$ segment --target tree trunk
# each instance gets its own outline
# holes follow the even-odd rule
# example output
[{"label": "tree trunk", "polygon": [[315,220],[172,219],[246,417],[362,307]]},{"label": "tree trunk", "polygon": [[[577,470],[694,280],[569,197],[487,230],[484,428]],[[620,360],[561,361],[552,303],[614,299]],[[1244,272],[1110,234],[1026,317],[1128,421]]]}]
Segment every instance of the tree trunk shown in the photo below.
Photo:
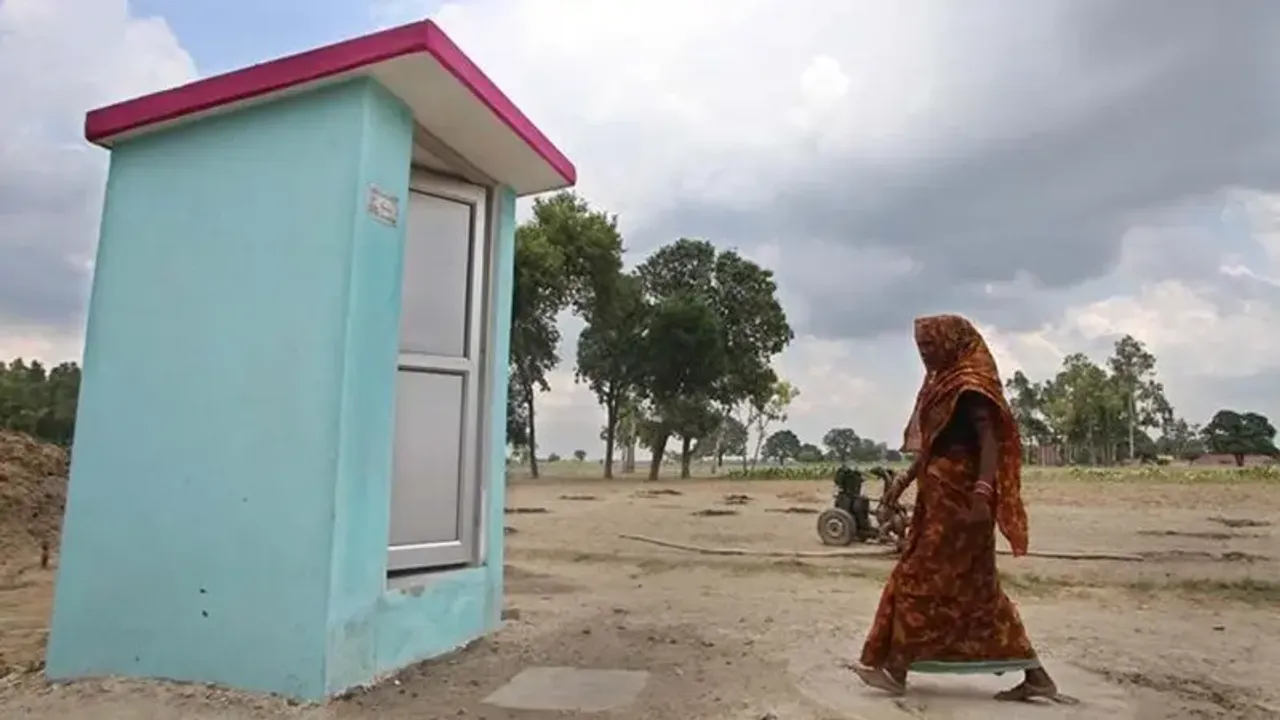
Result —
[{"label": "tree trunk", "polygon": [[[721,468],[723,455],[724,423],[723,419],[717,428],[714,452],[715,463],[714,461],[715,472],[718,474]],[[729,414],[727,409],[722,411],[723,417],[727,418]]]},{"label": "tree trunk", "polygon": [[656,481],[659,477],[661,465],[665,451],[665,447],[669,437],[669,432],[663,431],[656,437],[652,451],[651,463],[648,480],[652,481]]},{"label": "tree trunk", "polygon": [[626,434],[626,445],[623,449],[623,474],[635,474],[635,449],[637,442],[635,435],[634,418],[629,414],[627,419],[628,427]]},{"label": "tree trunk", "polygon": [[753,469],[757,466],[760,456],[761,451],[765,441],[764,429],[765,429],[763,425],[758,425],[757,430],[758,436],[756,440],[754,451],[751,460],[751,468]]},{"label": "tree trunk", "polygon": [[1132,460],[1136,457],[1135,446],[1136,416],[1136,388],[1131,388],[1129,401],[1129,459]]},{"label": "tree trunk", "polygon": [[626,433],[627,443],[624,449],[623,468],[623,474],[634,474],[636,470],[635,463],[635,449],[637,444],[636,431],[635,411],[633,405],[629,410],[627,417],[628,428]]},{"label": "tree trunk", "polygon": [[605,452],[603,478],[608,479],[613,479],[613,468],[617,421],[618,409],[619,402],[616,393],[611,393],[606,399],[606,436],[605,441],[606,445]]},{"label": "tree trunk", "polygon": [[534,390],[532,383],[527,383],[525,389],[526,401],[526,405],[528,413],[528,442],[530,453],[530,465],[532,478],[539,478],[539,471],[537,453]]},{"label": "tree trunk", "polygon": [[692,442],[690,438],[686,436],[682,436],[681,459],[681,479],[688,479],[691,477],[690,468]]}]

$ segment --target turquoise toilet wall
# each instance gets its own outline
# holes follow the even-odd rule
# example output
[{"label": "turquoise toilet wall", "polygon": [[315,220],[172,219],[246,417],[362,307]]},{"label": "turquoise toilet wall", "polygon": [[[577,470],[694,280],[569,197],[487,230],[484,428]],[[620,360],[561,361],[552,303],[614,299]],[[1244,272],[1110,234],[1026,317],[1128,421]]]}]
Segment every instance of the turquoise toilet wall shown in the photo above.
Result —
[{"label": "turquoise toilet wall", "polygon": [[357,79],[118,143],[112,153],[87,333],[80,404],[47,665],[51,679],[112,675],[200,681],[315,700],[456,647],[498,627],[501,604],[506,378],[514,233],[514,196],[498,190],[496,315],[490,343],[495,364],[486,379],[491,415],[486,556],[482,566],[436,575],[412,591],[385,590],[399,293],[404,222],[385,227],[363,212],[369,183],[405,199],[414,120],[405,106],[371,80]]}]

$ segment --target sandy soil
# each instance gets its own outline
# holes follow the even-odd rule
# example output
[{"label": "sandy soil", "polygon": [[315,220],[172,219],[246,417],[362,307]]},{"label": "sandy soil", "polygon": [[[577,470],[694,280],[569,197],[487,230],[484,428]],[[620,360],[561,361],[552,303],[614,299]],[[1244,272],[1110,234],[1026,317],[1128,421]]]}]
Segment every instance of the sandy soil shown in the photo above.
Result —
[{"label": "sandy soil", "polygon": [[[636,703],[612,718],[832,720],[846,715],[797,687],[788,659],[818,646],[855,656],[891,562],[877,559],[777,559],[702,556],[621,540],[618,533],[635,533],[698,545],[819,551],[814,512],[829,502],[829,483],[729,481],[650,483],[585,481],[517,483],[509,491],[508,506],[546,511],[508,514],[508,621],[503,631],[452,657],[420,665],[373,689],[318,707],[200,687],[110,680],[50,687],[35,670],[39,668],[51,593],[51,577],[34,556],[0,569],[0,672],[0,716],[33,718],[110,717],[117,720],[235,718],[540,718],[548,714],[512,712],[481,704],[483,698],[530,665],[568,665],[650,670],[651,682]],[[1033,549],[1143,553],[1146,563],[1124,563],[1001,558],[1007,588],[1018,603],[1041,653],[1051,663],[1101,674],[1130,696],[1141,720],[1280,718],[1275,668],[1280,667],[1280,487],[1209,485],[1037,481],[1025,488],[1032,517]],[[744,505],[725,504],[730,492],[751,497]],[[694,514],[712,507],[737,512],[713,517]]]}]

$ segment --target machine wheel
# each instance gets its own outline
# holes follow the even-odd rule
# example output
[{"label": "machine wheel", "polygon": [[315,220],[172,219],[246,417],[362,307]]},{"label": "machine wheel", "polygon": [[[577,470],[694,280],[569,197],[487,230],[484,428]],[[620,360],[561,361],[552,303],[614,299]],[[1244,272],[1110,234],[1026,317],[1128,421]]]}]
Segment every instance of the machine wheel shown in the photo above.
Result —
[{"label": "machine wheel", "polygon": [[817,531],[823,543],[827,545],[840,546],[846,546],[852,543],[856,534],[856,522],[852,513],[840,508],[829,508],[820,514],[817,521]]}]

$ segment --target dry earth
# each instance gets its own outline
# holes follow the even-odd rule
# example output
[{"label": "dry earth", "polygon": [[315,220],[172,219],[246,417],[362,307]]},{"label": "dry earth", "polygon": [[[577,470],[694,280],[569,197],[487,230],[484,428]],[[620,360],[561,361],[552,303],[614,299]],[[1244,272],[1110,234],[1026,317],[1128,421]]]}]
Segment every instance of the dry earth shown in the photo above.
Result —
[{"label": "dry earth", "polygon": [[[819,653],[855,656],[890,562],[876,559],[774,559],[702,556],[619,539],[618,533],[635,533],[698,545],[820,551],[813,512],[829,502],[829,483],[697,481],[650,483],[577,481],[516,482],[509,491],[508,507],[546,511],[508,514],[508,622],[501,632],[449,658],[416,667],[377,687],[319,708],[200,687],[109,680],[50,687],[33,669],[39,668],[52,589],[51,571],[39,570],[38,557],[12,558],[0,573],[0,660],[10,671],[0,682],[0,716],[37,719],[101,717],[119,720],[244,718],[370,719],[429,718],[541,719],[560,715],[502,710],[480,702],[522,669],[536,664],[649,670],[653,675],[637,703],[611,714],[614,718],[833,720],[849,715],[796,683],[795,659]],[[1130,563],[1001,558],[1007,588],[1018,603],[1042,655],[1055,666],[1101,674],[1130,698],[1140,720],[1280,718],[1276,670],[1280,663],[1280,488],[1266,484],[1178,484],[1035,480],[1026,483],[1035,549],[1128,552],[1145,555],[1147,562]],[[1033,718],[1038,710],[1023,705],[1010,715],[992,708],[991,717]],[[726,503],[728,493],[750,496],[744,504]],[[713,507],[737,514],[698,514]],[[885,718],[898,711],[885,699]],[[921,709],[914,717],[939,718]]]}]

